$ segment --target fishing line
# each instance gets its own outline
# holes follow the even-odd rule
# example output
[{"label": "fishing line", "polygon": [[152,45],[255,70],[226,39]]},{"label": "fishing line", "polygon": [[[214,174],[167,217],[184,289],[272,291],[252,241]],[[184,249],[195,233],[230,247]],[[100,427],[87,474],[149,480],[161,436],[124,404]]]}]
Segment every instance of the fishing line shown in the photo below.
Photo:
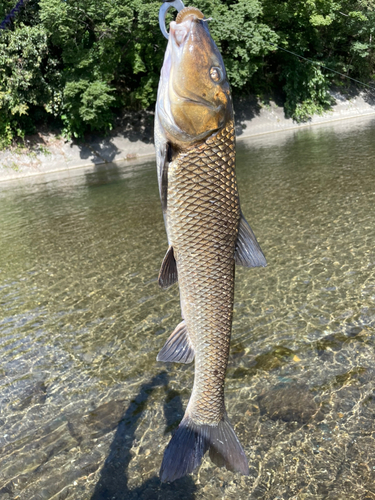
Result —
[{"label": "fishing line", "polygon": [[284,48],[280,47],[275,44],[271,42],[265,42],[277,48],[278,49],[293,55],[301,59],[308,61],[309,63],[317,65],[325,69],[351,80],[364,86],[372,90],[373,91],[375,91],[375,87],[367,84],[363,82],[344,74],[326,66],[318,61],[314,61],[294,52]]}]

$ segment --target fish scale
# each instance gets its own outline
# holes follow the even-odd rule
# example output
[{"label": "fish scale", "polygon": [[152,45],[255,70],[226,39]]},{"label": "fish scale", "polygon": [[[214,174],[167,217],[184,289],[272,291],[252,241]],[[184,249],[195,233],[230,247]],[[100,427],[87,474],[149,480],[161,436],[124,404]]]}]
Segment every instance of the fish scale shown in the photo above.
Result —
[{"label": "fish scale", "polygon": [[231,120],[222,130],[210,137],[202,144],[180,155],[169,165],[168,176],[168,232],[177,263],[180,291],[184,308],[184,317],[196,354],[196,361],[194,388],[187,411],[196,423],[215,424],[221,420],[225,411],[223,395],[231,331],[234,288],[234,255],[240,219],[240,208],[235,173],[235,139],[233,122]]}]

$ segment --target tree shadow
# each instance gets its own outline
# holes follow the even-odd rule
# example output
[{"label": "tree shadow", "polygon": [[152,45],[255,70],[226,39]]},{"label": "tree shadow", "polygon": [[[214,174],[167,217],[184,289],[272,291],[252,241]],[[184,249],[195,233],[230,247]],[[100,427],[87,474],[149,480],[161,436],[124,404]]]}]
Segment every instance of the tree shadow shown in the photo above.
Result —
[{"label": "tree shadow", "polygon": [[234,94],[233,99],[233,104],[235,119],[235,126],[236,136],[239,137],[245,132],[250,122],[261,114],[262,107],[270,108],[272,103],[279,107],[283,107],[285,100],[281,92],[275,92],[271,94],[264,94],[260,97],[255,95],[255,94],[239,95]]},{"label": "tree shadow", "polygon": [[367,87],[349,82],[342,86],[333,85],[330,89],[331,95],[338,101],[352,100],[358,98],[362,98],[364,102],[371,106],[375,106],[375,85],[371,84],[368,85],[374,89],[372,90]]},{"label": "tree shadow", "polygon": [[105,185],[116,184],[121,178],[121,169],[115,164],[107,165],[106,163],[101,165],[93,165],[93,169],[85,172],[85,182],[86,186],[92,188],[99,187]]},{"label": "tree shadow", "polygon": [[[140,486],[134,489],[128,488],[128,477],[127,470],[132,457],[130,452],[139,420],[150,396],[157,387],[163,386],[166,392],[169,379],[167,372],[162,372],[152,378],[149,382],[142,385],[138,394],[129,406],[118,426],[107,458],[101,471],[100,476],[91,500],[125,500],[140,499],[161,500],[177,498],[181,500],[194,500],[196,487],[192,478],[188,476],[169,484],[161,484],[160,479],[155,475]],[[183,414],[181,400],[178,394],[173,392],[171,397],[165,401],[164,412],[167,423],[167,430],[174,427]]]},{"label": "tree shadow", "polygon": [[244,132],[247,127],[246,122],[250,121],[260,114],[261,108],[259,104],[258,100],[255,95],[238,96],[236,94],[233,98],[233,104],[235,120],[235,130],[237,136],[241,136]]},{"label": "tree shadow", "polygon": [[149,148],[154,144],[154,112],[153,107],[145,110],[127,110],[123,111],[122,115],[117,117],[114,129],[104,136],[103,134],[87,133],[83,141],[78,141],[77,144],[82,150],[82,155],[85,150],[85,144],[100,160],[110,163],[119,159],[119,156],[128,159],[136,158],[139,153],[149,153],[153,150]]}]

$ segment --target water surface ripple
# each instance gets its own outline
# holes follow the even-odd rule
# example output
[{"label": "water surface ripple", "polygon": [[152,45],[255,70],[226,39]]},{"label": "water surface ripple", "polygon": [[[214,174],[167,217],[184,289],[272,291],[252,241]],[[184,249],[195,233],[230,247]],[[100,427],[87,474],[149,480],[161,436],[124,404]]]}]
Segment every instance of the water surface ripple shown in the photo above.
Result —
[{"label": "water surface ripple", "polygon": [[162,486],[157,477],[164,449],[186,406],[193,380],[193,367],[156,363],[156,354],[180,319],[177,286],[162,292],[157,285],[158,270],[167,246],[153,161],[75,171],[0,185],[0,500],[65,499],[198,499],[375,499],[375,248],[375,120],[365,119],[249,139],[238,144],[238,179],[242,207],[268,259],[267,269],[237,269],[233,335],[226,387],[227,409],[251,464],[248,478],[214,467],[207,457],[197,474]]}]

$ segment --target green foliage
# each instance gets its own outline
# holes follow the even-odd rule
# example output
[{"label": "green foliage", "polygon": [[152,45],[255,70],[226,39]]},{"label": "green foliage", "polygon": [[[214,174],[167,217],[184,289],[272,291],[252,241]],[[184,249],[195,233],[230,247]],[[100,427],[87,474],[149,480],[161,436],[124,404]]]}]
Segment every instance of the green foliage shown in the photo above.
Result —
[{"label": "green foliage", "polygon": [[13,136],[11,125],[6,115],[3,111],[0,111],[0,150],[5,148],[11,145],[14,135]]},{"label": "green foliage", "polygon": [[[78,137],[89,131],[105,131],[112,127],[115,115],[123,108],[146,108],[154,103],[166,44],[157,24],[160,0],[29,0],[10,27],[0,32],[0,147],[8,146],[15,137],[22,137],[40,123],[56,120],[66,134]],[[191,4],[201,9],[207,17],[211,17],[210,30],[223,55],[230,81],[235,92],[260,92],[283,89],[286,114],[300,121],[331,106],[327,91],[332,83],[344,83],[341,79],[321,67],[319,63],[351,76],[368,81],[375,75],[375,0],[299,0],[275,2],[271,0],[192,0]],[[0,21],[14,6],[14,0],[3,0],[0,5]],[[311,64],[276,48],[276,44],[313,60],[318,64]]]},{"label": "green foliage", "polygon": [[317,65],[309,63],[287,53],[279,52],[269,59],[271,66],[269,70],[275,77],[274,86],[281,83],[286,101],[285,105],[286,113],[298,121],[305,120],[312,114],[321,112],[331,105],[327,90],[334,83],[340,85],[348,83],[330,71],[319,68],[319,63],[339,72],[368,82],[374,74],[375,66],[374,56],[375,28],[375,0],[350,0],[345,2],[337,0],[300,0],[277,2],[270,0],[264,0],[264,22],[274,28],[279,37],[279,46],[313,60]]},{"label": "green foliage", "polygon": [[154,42],[162,37],[157,30],[157,18],[159,4],[128,0],[124,2],[108,0],[100,2],[93,0],[68,1],[54,0],[40,0],[40,18],[49,35],[52,49],[60,54],[64,69],[60,82],[62,93],[62,117],[66,133],[80,136],[87,130],[103,130],[111,128],[112,120],[111,108],[134,105],[137,101],[141,107],[149,105],[154,99],[154,87],[149,83],[155,80],[157,61],[152,59]]},{"label": "green foliage", "polygon": [[42,103],[47,103],[51,98],[52,90],[44,77],[45,70],[53,71],[53,60],[48,60],[47,36],[42,26],[26,26],[22,23],[13,31],[5,31],[0,39],[0,102],[1,116],[0,120],[2,133],[10,137],[23,135],[25,131],[30,131],[33,127],[29,114],[30,108],[37,108]]},{"label": "green foliage", "polygon": [[65,86],[63,95],[64,109],[64,113],[61,117],[65,127],[66,134],[72,133],[77,137],[83,134],[88,126],[92,130],[108,129],[112,128],[112,115],[110,108],[115,99],[111,94],[114,90],[106,83],[98,80],[91,82],[87,80],[81,79],[80,80],[67,82]]},{"label": "green foliage", "polygon": [[[93,0],[30,0],[11,28],[0,33],[0,100],[5,122],[13,129],[13,138],[17,133],[13,123],[17,124],[19,130],[28,130],[35,121],[35,111],[39,120],[48,120],[48,114],[59,118],[67,135],[81,136],[88,130],[107,130],[112,127],[114,110],[123,107],[146,107],[155,101],[160,68],[162,63],[165,43],[158,25],[159,2],[135,0],[104,0],[100,2]],[[11,10],[14,4],[8,1],[2,15]]]},{"label": "green foliage", "polygon": [[286,100],[284,105],[285,111],[287,117],[292,117],[299,122],[307,121],[313,114],[321,114],[328,109],[332,103],[332,99],[329,93],[329,82],[319,66],[296,58],[291,60],[290,63],[284,70],[281,76],[285,79],[286,83],[283,89],[286,95]]}]

